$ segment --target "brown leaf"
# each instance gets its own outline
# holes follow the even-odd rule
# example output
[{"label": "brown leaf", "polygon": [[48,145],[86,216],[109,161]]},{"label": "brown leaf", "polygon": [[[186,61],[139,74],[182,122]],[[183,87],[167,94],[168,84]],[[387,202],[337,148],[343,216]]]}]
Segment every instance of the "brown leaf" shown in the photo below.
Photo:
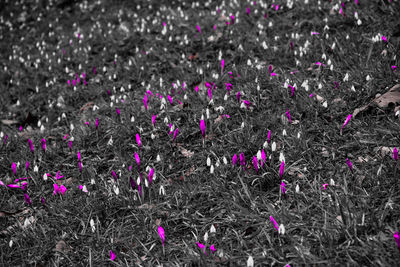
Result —
[{"label": "brown leaf", "polygon": [[194,152],[188,150],[180,146],[178,146],[179,149],[182,154],[183,155],[187,158],[191,158],[194,154]]},{"label": "brown leaf", "polygon": [[67,245],[65,241],[61,240],[57,242],[56,246],[55,251],[65,253],[71,251],[71,248]]},{"label": "brown leaf", "polygon": [[95,102],[89,102],[87,103],[83,106],[81,107],[80,112],[82,112],[88,109],[93,107],[94,103]]},{"label": "brown leaf", "polygon": [[387,106],[391,103],[397,104],[395,103],[400,103],[400,84],[398,84],[394,86],[387,92],[373,100],[379,107],[384,108],[389,107]]},{"label": "brown leaf", "polygon": [[143,204],[137,207],[140,209],[145,209],[149,210],[154,208],[156,206],[152,204],[150,204],[144,203],[146,204]]},{"label": "brown leaf", "polygon": [[161,218],[157,219],[156,220],[155,222],[156,226],[160,226],[161,222]]}]

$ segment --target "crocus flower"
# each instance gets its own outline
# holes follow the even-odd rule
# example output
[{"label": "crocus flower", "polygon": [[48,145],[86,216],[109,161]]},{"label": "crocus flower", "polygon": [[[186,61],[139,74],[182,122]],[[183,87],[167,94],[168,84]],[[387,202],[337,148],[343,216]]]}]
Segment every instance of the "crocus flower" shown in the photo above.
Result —
[{"label": "crocus flower", "polygon": [[226,87],[226,89],[228,92],[229,95],[230,93],[231,88],[232,90],[232,84],[230,83],[225,83]]},{"label": "crocus flower", "polygon": [[214,245],[213,243],[210,247],[211,252],[214,253],[216,250]]},{"label": "crocus flower", "polygon": [[201,243],[197,242],[196,241],[197,246],[206,254],[205,247],[205,245]]},{"label": "crocus flower", "polygon": [[120,115],[120,111],[119,108],[116,108],[116,111],[118,115]]},{"label": "crocus flower", "polygon": [[147,94],[145,94],[145,95],[142,101],[143,101],[145,109],[147,110],[148,107],[147,102]]},{"label": "crocus flower", "polygon": [[61,176],[59,175],[60,171],[57,171],[56,175],[55,179],[56,177],[56,180],[58,180],[64,177],[65,176]]},{"label": "crocus flower", "polygon": [[28,171],[29,167],[29,161],[27,161],[26,164],[26,171]]},{"label": "crocus flower", "polygon": [[149,184],[151,184],[153,179],[154,174],[154,170],[155,169],[151,168],[149,174]]},{"label": "crocus flower", "polygon": [[11,184],[7,185],[9,188],[19,188],[21,187],[17,184]]},{"label": "crocus flower", "polygon": [[172,142],[174,142],[174,141],[176,138],[179,132],[179,128],[177,128],[174,132],[174,134]]},{"label": "crocus flower", "polygon": [[135,159],[138,167],[139,169],[140,164],[140,160],[139,156],[135,151]]},{"label": "crocus flower", "polygon": [[263,168],[263,163],[267,162],[266,161],[266,157],[264,149],[262,149],[261,152],[261,156],[262,162],[261,160],[261,165]]},{"label": "crocus flower", "polygon": [[346,119],[343,125],[342,124],[342,129],[347,125],[350,120],[352,116],[352,114],[349,114]]},{"label": "crocus flower", "polygon": [[112,170],[112,175],[115,181],[119,180],[118,179],[118,177],[116,173]]},{"label": "crocus flower", "polygon": [[201,32],[201,30],[199,25],[196,25],[197,29],[199,32],[200,34]]},{"label": "crocus flower", "polygon": [[323,184],[322,186],[324,190],[326,190],[328,185],[330,184]]},{"label": "crocus flower", "polygon": [[155,123],[156,117],[158,115],[153,114],[152,119],[153,127],[155,127]]},{"label": "crocus flower", "polygon": [[237,100],[239,103],[241,95],[240,90],[236,95]]},{"label": "crocus flower", "polygon": [[253,165],[256,171],[257,173],[258,171],[258,164],[257,157],[255,156],[253,156]]},{"label": "crocus flower", "polygon": [[41,197],[41,202],[44,206],[45,204],[45,198],[43,197]]},{"label": "crocus flower", "polygon": [[200,123],[200,127],[203,138],[205,138],[205,124],[204,120],[201,120]]},{"label": "crocus flower", "polygon": [[291,119],[291,118],[290,112],[287,108],[286,115],[290,123],[292,122]]},{"label": "crocus flower", "polygon": [[111,250],[109,252],[110,256],[110,260],[113,261],[114,261],[116,257],[115,253]]},{"label": "crocus flower", "polygon": [[271,135],[271,130],[269,130],[268,133],[267,138],[267,142],[270,143]]},{"label": "crocus flower", "polygon": [[79,189],[86,193],[88,193],[88,191],[85,185],[81,186],[83,185],[79,185]]},{"label": "crocus flower", "polygon": [[387,42],[387,38],[384,36],[382,36],[382,41]]},{"label": "crocus flower", "polygon": [[208,89],[208,94],[210,102],[212,98],[212,91],[210,86]]},{"label": "crocus flower", "polygon": [[99,121],[99,120],[97,117],[95,123],[96,131],[98,129]]},{"label": "crocus flower", "polygon": [[399,232],[395,232],[393,235],[394,238],[399,250],[400,250],[400,237]]},{"label": "crocus flower", "polygon": [[347,158],[346,157],[346,162],[350,170],[352,171],[352,162]]},{"label": "crocus flower", "polygon": [[15,176],[16,174],[16,165],[14,161],[12,164],[12,170],[14,174]]},{"label": "crocus flower", "polygon": [[141,141],[140,135],[138,134],[136,134],[136,141],[139,147],[140,148],[142,144]]},{"label": "crocus flower", "polygon": [[285,194],[286,192],[286,185],[282,180],[281,185],[281,190],[282,194]]},{"label": "crocus flower", "polygon": [[158,226],[158,233],[164,247],[165,239],[165,232],[163,228],[164,227]]},{"label": "crocus flower", "polygon": [[81,161],[81,156],[79,151],[77,151],[77,155],[78,161]]},{"label": "crocus flower", "polygon": [[399,158],[398,153],[398,151],[396,147],[395,147],[393,150],[393,157],[396,162]]},{"label": "crocus flower", "polygon": [[272,216],[270,216],[270,220],[273,224],[276,230],[279,231],[279,225],[278,224]]},{"label": "crocus flower", "polygon": [[32,203],[30,198],[28,194],[25,193],[24,196],[25,202],[28,204],[26,205],[31,205]]},{"label": "crocus flower", "polygon": [[240,163],[241,165],[245,166],[245,156],[243,152],[239,155]]},{"label": "crocus flower", "polygon": [[285,162],[283,161],[281,162],[280,171],[280,178],[282,179],[283,174],[284,172],[285,166]]},{"label": "crocus flower", "polygon": [[81,173],[82,171],[82,164],[80,160],[78,166],[79,164],[79,169]]},{"label": "crocus flower", "polygon": [[67,190],[64,185],[57,186],[59,185],[55,183],[54,185],[53,183],[54,192],[53,190],[53,195],[60,194],[64,195],[64,194]]},{"label": "crocus flower", "polygon": [[31,139],[28,139],[28,143],[31,151],[33,154],[34,148],[33,147],[33,143]]},{"label": "crocus flower", "polygon": [[222,59],[221,62],[221,75],[223,73],[224,65],[224,59]]},{"label": "crocus flower", "polygon": [[394,65],[390,67],[392,68],[392,70],[394,71],[398,68],[396,67],[398,66]]},{"label": "crocus flower", "polygon": [[43,138],[41,141],[43,151],[45,152],[46,150],[46,140]]},{"label": "crocus flower", "polygon": [[171,96],[169,94],[167,97],[171,105],[173,104],[173,100]]},{"label": "crocus flower", "polygon": [[232,157],[232,162],[233,166],[235,166],[237,162],[237,154],[234,154],[233,159]]},{"label": "crocus flower", "polygon": [[68,143],[68,145],[71,152],[72,149],[72,143],[71,139]]}]

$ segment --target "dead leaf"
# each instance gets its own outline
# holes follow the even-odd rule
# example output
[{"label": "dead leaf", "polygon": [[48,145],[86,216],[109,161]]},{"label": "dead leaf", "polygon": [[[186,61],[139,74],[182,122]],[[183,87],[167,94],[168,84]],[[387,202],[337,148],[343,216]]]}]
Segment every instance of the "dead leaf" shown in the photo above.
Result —
[{"label": "dead leaf", "polygon": [[71,251],[71,249],[66,243],[64,240],[61,240],[57,242],[56,246],[55,251],[59,252],[64,253]]},{"label": "dead leaf", "polygon": [[150,204],[144,203],[146,204],[143,204],[137,207],[140,209],[145,209],[149,210],[154,208],[156,206],[152,204]]},{"label": "dead leaf", "polygon": [[161,218],[157,219],[156,220],[155,222],[156,226],[160,226],[161,222]]},{"label": "dead leaf", "polygon": [[322,102],[326,101],[325,100],[322,96],[316,95],[316,97],[317,101]]},{"label": "dead leaf", "polygon": [[183,155],[187,158],[191,158],[194,154],[194,152],[188,150],[180,146],[178,146],[179,149],[182,154]]},{"label": "dead leaf", "polygon": [[214,121],[214,123],[217,123],[222,121],[222,116],[221,115],[217,117]]}]

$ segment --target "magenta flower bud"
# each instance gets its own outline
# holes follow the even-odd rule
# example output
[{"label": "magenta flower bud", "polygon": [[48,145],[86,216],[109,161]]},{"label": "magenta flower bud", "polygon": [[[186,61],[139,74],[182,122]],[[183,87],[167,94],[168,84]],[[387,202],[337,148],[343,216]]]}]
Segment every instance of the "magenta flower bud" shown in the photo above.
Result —
[{"label": "magenta flower bud", "polygon": [[96,69],[94,65],[93,68],[93,73],[96,74]]},{"label": "magenta flower bud", "polygon": [[284,173],[285,166],[285,162],[283,161],[281,162],[280,171],[280,178],[281,180]]},{"label": "magenta flower bud", "polygon": [[197,242],[196,241],[197,246],[206,254],[205,247],[205,245],[201,243]]},{"label": "magenta flower bud", "polygon": [[70,151],[72,151],[72,141],[68,141],[70,142],[68,143]]},{"label": "magenta flower bud", "polygon": [[26,171],[28,171],[29,167],[29,161],[27,161],[26,164]]},{"label": "magenta flower bud", "polygon": [[62,184],[59,188],[59,191],[63,196],[67,190],[67,188],[63,185]]},{"label": "magenta flower bud", "polygon": [[395,147],[393,150],[393,157],[396,162],[399,158],[398,153],[398,151],[396,147]]},{"label": "magenta flower bud", "polygon": [[246,166],[245,165],[245,156],[243,152],[239,155],[240,165]]},{"label": "magenta flower bud", "polygon": [[241,96],[240,90],[236,95],[237,100],[239,103]]},{"label": "magenta flower bud", "polygon": [[113,261],[117,258],[116,257],[115,253],[111,250],[109,252],[110,256],[110,260]]},{"label": "magenta flower bud", "polygon": [[173,100],[171,96],[169,95],[167,95],[167,97],[171,105],[173,104]]},{"label": "magenta flower bud", "polygon": [[79,162],[79,169],[81,173],[82,171],[82,164],[80,160]]},{"label": "magenta flower bud", "polygon": [[147,98],[147,94],[145,94],[145,95],[142,101],[143,101],[145,109],[146,111],[148,109]]},{"label": "magenta flower bud", "polygon": [[154,170],[155,169],[151,168],[149,174],[149,184],[151,184],[153,179],[154,174]]},{"label": "magenta flower bud", "polygon": [[205,138],[205,124],[204,120],[201,120],[200,123],[200,127],[203,138]]},{"label": "magenta flower bud", "polygon": [[77,151],[77,155],[78,161],[81,161],[81,156],[79,151]]},{"label": "magenta flower bud", "polygon": [[142,144],[141,142],[141,139],[139,134],[136,134],[136,141],[139,147],[140,149]]},{"label": "magenta flower bud", "polygon": [[14,161],[12,164],[12,170],[14,174],[15,176],[16,174],[16,165]]},{"label": "magenta flower bud", "polygon": [[41,201],[42,205],[45,205],[45,198],[43,197],[41,197]]},{"label": "magenta flower bud", "polygon": [[120,115],[120,111],[119,108],[116,108],[116,111],[118,115]]},{"label": "magenta flower bud", "polygon": [[85,73],[83,71],[82,76],[82,78],[85,79]]},{"label": "magenta flower bud", "polygon": [[201,30],[199,25],[196,25],[197,29],[199,32],[200,34],[201,32]]},{"label": "magenta flower bud", "polygon": [[400,252],[400,237],[399,232],[395,232],[393,235],[394,238]]},{"label": "magenta flower bud", "polygon": [[221,75],[223,73],[224,67],[224,59],[222,59],[221,62]]},{"label": "magenta flower bud", "polygon": [[28,204],[26,205],[31,205],[32,203],[30,198],[28,194],[25,193],[24,196],[25,202]]},{"label": "magenta flower bud", "polygon": [[352,171],[352,162],[347,158],[346,157],[346,162],[350,170]]},{"label": "magenta flower bud", "polygon": [[158,115],[153,114],[152,119],[153,127],[155,127],[155,123],[156,117]]},{"label": "magenta flower bud", "polygon": [[382,41],[387,42],[387,38],[384,36],[382,36]]},{"label": "magenta flower bud", "polygon": [[212,96],[212,92],[211,88],[212,87],[208,88],[208,93],[209,99],[211,102]]},{"label": "magenta flower bud", "polygon": [[130,180],[130,184],[133,190],[136,188],[136,183],[132,177],[130,177],[129,182]]},{"label": "magenta flower bud", "polygon": [[347,125],[350,120],[352,116],[352,114],[349,114],[346,119],[343,125],[342,124],[342,129]]},{"label": "magenta flower bud", "polygon": [[179,131],[178,127],[174,132],[174,134],[172,142],[174,142],[174,141],[176,138],[179,132]]},{"label": "magenta flower bud", "polygon": [[163,228],[164,227],[158,226],[158,233],[164,247],[165,239],[165,232]]},{"label": "magenta flower bud", "polygon": [[271,137],[271,130],[269,130],[268,133],[267,138],[267,142],[270,143]]},{"label": "magenta flower bud", "polygon": [[257,173],[258,171],[258,161],[256,156],[253,156],[253,165],[256,171]]},{"label": "magenta flower bud", "polygon": [[73,81],[72,79],[72,83],[75,88],[76,84],[76,80],[74,79]]},{"label": "magenta flower bud", "polygon": [[272,216],[270,216],[270,220],[273,224],[275,229],[278,231],[279,231],[279,225],[278,224]]},{"label": "magenta flower bud", "polygon": [[33,143],[31,139],[28,139],[28,143],[31,151],[33,153],[34,152]]},{"label": "magenta flower bud", "polygon": [[282,194],[285,194],[286,192],[286,185],[282,180],[281,185],[281,190]]},{"label": "magenta flower bud", "polygon": [[71,83],[70,80],[67,80],[68,87],[69,86],[70,86]]},{"label": "magenta flower bud", "polygon": [[216,250],[214,245],[213,243],[210,247],[211,252],[214,253]]},{"label": "magenta flower bud", "polygon": [[291,119],[290,111],[287,109],[286,114],[288,119],[290,123],[292,122]]},{"label": "magenta flower bud", "polygon": [[261,152],[261,159],[262,159],[261,164],[263,167],[263,163],[267,162],[266,161],[266,157],[264,149],[262,149]]},{"label": "magenta flower bud", "polygon": [[96,131],[98,128],[99,124],[99,120],[97,117],[95,123]]},{"label": "magenta flower bud", "polygon": [[41,141],[43,151],[45,152],[46,150],[46,140],[43,138]]},{"label": "magenta flower bud", "polygon": [[135,151],[135,158],[138,169],[140,165],[140,160],[139,156]]},{"label": "magenta flower bud", "polygon": [[64,177],[65,176],[61,176],[59,175],[60,171],[57,171],[56,178],[56,180],[58,180]]},{"label": "magenta flower bud", "polygon": [[112,176],[117,183],[118,178],[117,174],[112,170]]},{"label": "magenta flower bud", "polygon": [[234,154],[233,159],[232,157],[232,162],[233,166],[235,166],[237,162],[237,154]]}]

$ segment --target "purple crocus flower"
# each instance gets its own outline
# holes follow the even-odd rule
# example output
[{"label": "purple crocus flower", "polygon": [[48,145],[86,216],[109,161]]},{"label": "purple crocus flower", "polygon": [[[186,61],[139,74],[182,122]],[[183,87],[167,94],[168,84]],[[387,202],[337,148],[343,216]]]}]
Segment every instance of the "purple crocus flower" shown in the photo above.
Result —
[{"label": "purple crocus flower", "polygon": [[397,147],[396,149],[396,146],[393,150],[393,159],[396,161],[399,159]]},{"label": "purple crocus flower", "polygon": [[239,103],[241,96],[240,90],[236,95],[237,100]]},{"label": "purple crocus flower", "polygon": [[269,130],[268,133],[267,138],[267,142],[270,143],[271,137],[271,130]]},{"label": "purple crocus flower", "polygon": [[139,156],[135,151],[135,159],[138,167],[139,169],[140,164],[140,160]]},{"label": "purple crocus flower", "polygon": [[136,183],[132,177],[130,177],[129,182],[130,180],[130,184],[133,190],[136,188]]},{"label": "purple crocus flower", "polygon": [[197,246],[206,254],[205,245],[201,243],[197,242],[196,241]]},{"label": "purple crocus flower", "polygon": [[179,128],[177,128],[174,132],[173,139],[172,141],[173,143],[176,138],[179,132]]},{"label": "purple crocus flower", "polygon": [[210,86],[208,89],[208,94],[210,102],[212,98],[212,91]]},{"label": "purple crocus flower", "polygon": [[270,220],[273,224],[276,230],[279,231],[279,225],[278,224],[273,217],[274,216],[270,216]]},{"label": "purple crocus flower", "polygon": [[29,161],[27,161],[26,164],[26,171],[28,171],[29,167]]},{"label": "purple crocus flower", "polygon": [[42,205],[45,205],[45,198],[43,197],[41,197],[41,201]]},{"label": "purple crocus flower", "polygon": [[14,161],[12,164],[12,170],[14,174],[15,176],[16,174],[16,165]]},{"label": "purple crocus flower", "polygon": [[290,123],[292,122],[290,112],[287,108],[286,115]]},{"label": "purple crocus flower", "polygon": [[342,124],[342,129],[347,125],[350,120],[352,116],[352,114],[349,114],[346,119],[343,125]]},{"label": "purple crocus flower", "polygon": [[214,253],[216,250],[214,245],[213,243],[210,247],[211,252]]},{"label": "purple crocus flower", "polygon": [[147,100],[147,94],[145,94],[145,95],[142,101],[143,101],[145,109],[146,111],[148,107]]},{"label": "purple crocus flower", "polygon": [[113,261],[116,259],[116,255],[111,249],[109,252],[110,256],[110,260]]},{"label": "purple crocus flower", "polygon": [[158,226],[158,233],[164,247],[165,241],[165,232],[163,228],[164,227]]},{"label": "purple crocus flower", "polygon": [[30,198],[28,194],[25,193],[24,196],[25,202],[28,204],[26,205],[31,205],[32,203]]},{"label": "purple crocus flower", "polygon": [[169,95],[167,95],[167,97],[171,105],[173,104],[173,100],[171,96]]},{"label": "purple crocus flower", "polygon": [[237,162],[237,154],[234,154],[233,159],[232,157],[232,162],[233,166],[235,166]]},{"label": "purple crocus flower", "polygon": [[156,117],[158,115],[153,114],[152,119],[153,127],[155,127],[155,123]]},{"label": "purple crocus flower", "polygon": [[285,162],[283,161],[281,162],[280,171],[280,178],[281,180],[284,173],[285,166]]},{"label": "purple crocus flower", "polygon": [[82,164],[80,160],[78,166],[79,164],[79,169],[81,173],[82,171]]},{"label": "purple crocus flower", "polygon": [[256,171],[257,173],[258,171],[258,161],[256,156],[253,156],[253,165]]},{"label": "purple crocus flower", "polygon": [[399,232],[395,232],[393,235],[394,238],[400,252],[400,237]]},{"label": "purple crocus flower", "polygon": [[118,107],[116,109],[117,114],[120,115],[120,111]]},{"label": "purple crocus flower", "polygon": [[199,32],[200,34],[201,32],[201,30],[199,25],[196,25],[197,29]]},{"label": "purple crocus flower", "polygon": [[346,157],[346,162],[350,170],[352,171],[352,162],[347,158]]},{"label": "purple crocus flower", "polygon": [[200,120],[200,127],[203,138],[205,138],[205,124],[204,120]]},{"label": "purple crocus flower", "polygon": [[68,143],[70,151],[72,151],[72,142],[71,139]]},{"label": "purple crocus flower", "polygon": [[28,143],[31,151],[33,154],[34,150],[33,143],[31,139],[28,139]]},{"label": "purple crocus flower", "polygon": [[221,75],[223,73],[224,65],[224,59],[222,59],[221,62]]},{"label": "purple crocus flower", "polygon": [[116,173],[112,170],[112,175],[115,181],[119,180],[118,179],[118,177]]},{"label": "purple crocus flower", "polygon": [[282,180],[281,185],[281,190],[282,194],[286,194],[286,185]]},{"label": "purple crocus flower", "polygon": [[81,156],[79,151],[77,151],[78,162],[79,161],[81,161]]},{"label": "purple crocus flower", "polygon": [[151,168],[149,174],[149,184],[151,184],[153,179],[154,174],[154,170],[155,169]]},{"label": "purple crocus flower", "polygon": [[98,128],[99,124],[99,120],[97,117],[95,123],[96,131]]},{"label": "purple crocus flower", "polygon": [[46,150],[46,140],[43,138],[41,141],[43,151],[45,152]]},{"label": "purple crocus flower", "polygon": [[137,132],[136,137],[136,141],[139,147],[140,148],[141,148],[141,144],[142,145],[140,136]]},{"label": "purple crocus flower", "polygon": [[261,165],[263,168],[263,163],[267,162],[266,161],[266,157],[264,149],[262,149],[261,152],[261,156],[262,162],[261,160]]},{"label": "purple crocus flower", "polygon": [[245,166],[245,156],[243,152],[239,155],[240,164],[244,166]]}]

